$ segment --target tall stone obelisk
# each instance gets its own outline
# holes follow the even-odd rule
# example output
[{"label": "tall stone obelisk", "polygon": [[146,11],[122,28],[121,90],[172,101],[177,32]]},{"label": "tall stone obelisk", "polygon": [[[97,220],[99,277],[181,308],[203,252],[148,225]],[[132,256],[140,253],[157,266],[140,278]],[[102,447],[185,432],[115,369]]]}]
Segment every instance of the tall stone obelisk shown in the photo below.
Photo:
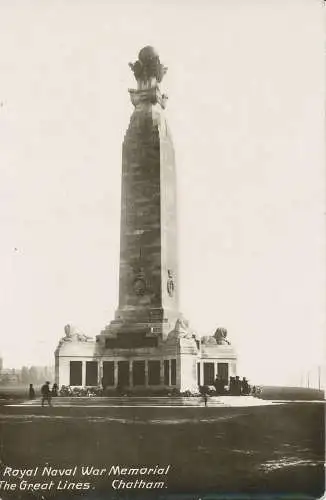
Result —
[{"label": "tall stone obelisk", "polygon": [[199,338],[180,314],[178,300],[178,273],[176,173],[173,144],[164,113],[167,97],[161,94],[159,86],[166,71],[154,49],[148,46],[141,50],[135,63],[130,65],[137,82],[137,89],[129,91],[134,108],[123,144],[122,163],[121,218],[119,293],[119,303],[114,319],[96,338],[95,342],[66,325],[65,336],[61,338],[55,352],[56,382],[65,385],[91,387],[101,385],[105,391],[116,391],[124,395],[125,390],[137,393],[171,390],[197,392],[199,385],[212,385],[218,373],[227,384],[230,374],[236,375],[236,354],[226,337],[227,331],[219,328],[214,335]]},{"label": "tall stone obelisk", "polygon": [[122,162],[121,216],[119,287],[119,304],[114,320],[101,334],[112,336],[125,336],[125,341],[121,340],[122,344],[128,344],[127,337],[132,344],[140,344],[145,337],[145,343],[155,344],[154,338],[164,340],[179,316],[178,291],[178,265],[176,195],[176,178],[174,150],[171,136],[164,112],[167,99],[166,95],[162,95],[159,86],[167,68],[161,64],[159,56],[153,47],[146,46],[139,53],[138,60],[130,65],[137,82],[137,89],[129,91],[134,109],[123,143]]}]

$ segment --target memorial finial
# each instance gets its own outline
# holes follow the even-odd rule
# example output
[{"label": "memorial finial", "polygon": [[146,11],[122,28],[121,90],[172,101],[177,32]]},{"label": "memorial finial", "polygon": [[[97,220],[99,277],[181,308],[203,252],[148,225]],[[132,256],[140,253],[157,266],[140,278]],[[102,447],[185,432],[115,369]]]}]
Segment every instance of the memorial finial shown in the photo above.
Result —
[{"label": "memorial finial", "polygon": [[159,56],[155,48],[151,46],[146,46],[141,49],[138,55],[138,60],[133,63],[129,63],[130,68],[131,68],[138,83],[147,85],[152,87],[161,82],[168,68],[161,64]]}]

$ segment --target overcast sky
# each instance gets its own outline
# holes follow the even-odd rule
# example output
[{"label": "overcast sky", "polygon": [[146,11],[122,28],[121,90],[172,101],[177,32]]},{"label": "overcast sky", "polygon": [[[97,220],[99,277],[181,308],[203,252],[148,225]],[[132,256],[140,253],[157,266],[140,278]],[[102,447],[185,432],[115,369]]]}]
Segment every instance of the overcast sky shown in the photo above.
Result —
[{"label": "overcast sky", "polygon": [[95,335],[113,319],[118,297],[121,144],[133,108],[127,90],[137,85],[127,63],[136,60],[140,47],[150,44],[156,46],[162,61],[169,69],[162,86],[169,96],[167,115],[175,142],[178,181],[181,310],[200,334],[212,334],[217,326],[225,326],[239,354],[239,373],[259,382],[297,383],[299,372],[320,364],[324,356],[325,304],[325,280],[324,77],[324,21],[321,1],[304,0],[220,0],[154,2],[150,1],[43,1],[2,0],[0,8],[0,287],[1,352],[5,367],[53,363],[53,353],[66,323],[72,323],[89,335]]}]

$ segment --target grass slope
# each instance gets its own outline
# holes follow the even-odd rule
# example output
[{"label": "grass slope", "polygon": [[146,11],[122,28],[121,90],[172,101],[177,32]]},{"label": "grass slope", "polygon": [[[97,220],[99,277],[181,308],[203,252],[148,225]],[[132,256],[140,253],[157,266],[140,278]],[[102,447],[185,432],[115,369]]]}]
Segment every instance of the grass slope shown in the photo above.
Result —
[{"label": "grass slope", "polygon": [[[118,464],[136,467],[144,464],[149,466],[171,464],[171,471],[168,477],[168,492],[200,492],[307,493],[318,499],[324,491],[324,405],[320,403],[293,404],[245,408],[91,408],[24,408],[2,407],[0,413],[1,460],[3,465],[22,467],[42,466],[48,463],[60,467],[78,465],[94,465],[98,467],[107,467]],[[112,492],[110,477],[96,484],[98,491]]]}]

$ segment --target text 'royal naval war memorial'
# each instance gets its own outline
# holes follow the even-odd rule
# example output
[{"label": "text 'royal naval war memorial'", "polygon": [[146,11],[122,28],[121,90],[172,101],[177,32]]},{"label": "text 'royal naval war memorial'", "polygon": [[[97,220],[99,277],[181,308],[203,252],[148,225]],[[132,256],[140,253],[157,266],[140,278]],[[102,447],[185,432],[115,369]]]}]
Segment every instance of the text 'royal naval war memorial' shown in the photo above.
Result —
[{"label": "text 'royal naval war memorial'", "polygon": [[60,341],[55,353],[56,381],[59,385],[80,386],[103,386],[107,391],[121,388],[136,393],[164,390],[197,391],[199,385],[212,385],[217,374],[227,383],[230,376],[236,376],[236,354],[226,337],[226,330],[218,329],[214,336],[199,337],[190,329],[179,308],[177,203],[176,170],[173,144],[170,131],[164,113],[167,97],[160,92],[159,85],[167,69],[160,61],[158,54],[152,47],[145,47],[139,53],[138,60],[130,66],[137,81],[137,89],[129,91],[134,110],[123,142],[122,159],[119,293],[119,303],[114,319],[94,340],[73,330],[68,324],[65,328],[65,336]]}]

